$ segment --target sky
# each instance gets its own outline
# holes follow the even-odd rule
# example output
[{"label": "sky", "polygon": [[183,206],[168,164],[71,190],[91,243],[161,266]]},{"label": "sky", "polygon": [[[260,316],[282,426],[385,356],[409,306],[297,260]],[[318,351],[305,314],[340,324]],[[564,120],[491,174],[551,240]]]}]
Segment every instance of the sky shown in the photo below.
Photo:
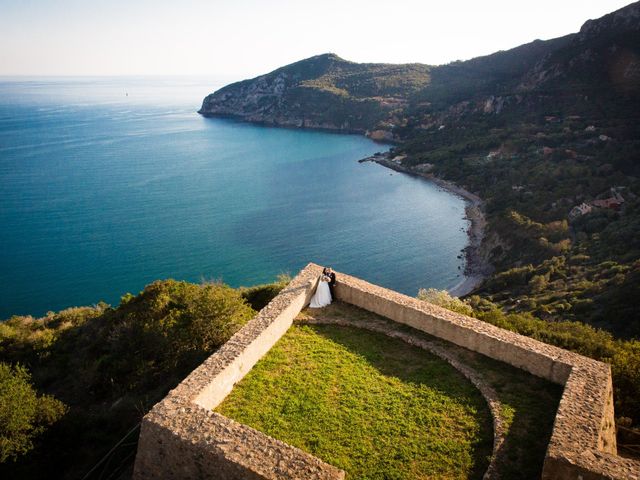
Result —
[{"label": "sky", "polygon": [[0,0],[0,75],[44,76],[61,75],[204,75],[249,78],[310,56],[330,52],[352,61],[369,62],[442,64],[508,49],[538,39],[549,39],[577,31],[586,20],[596,18],[629,4],[631,0],[445,0],[441,1],[417,0],[172,0]]}]

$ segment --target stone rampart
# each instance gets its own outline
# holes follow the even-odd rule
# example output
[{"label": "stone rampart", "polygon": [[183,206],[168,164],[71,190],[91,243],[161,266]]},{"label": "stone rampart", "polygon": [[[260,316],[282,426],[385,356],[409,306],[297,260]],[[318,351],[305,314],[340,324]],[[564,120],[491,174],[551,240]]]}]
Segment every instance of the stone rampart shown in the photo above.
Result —
[{"label": "stone rampart", "polygon": [[549,446],[546,455],[542,478],[546,480],[574,479],[579,480],[612,479],[640,480],[640,462],[617,456],[613,404],[611,372],[608,365],[465,316],[344,274],[337,274],[336,298],[343,301],[463,347],[524,370],[558,384],[564,385],[564,391],[559,405]]},{"label": "stone rampart", "polygon": [[[135,480],[212,478],[221,479],[344,479],[344,472],[300,450],[214,412],[214,408],[229,394],[233,387],[278,340],[287,330],[314,292],[322,267],[309,263],[273,301],[151,410],[143,419],[134,472]],[[566,351],[343,274],[337,273],[336,297],[340,300],[527,371],[533,374],[564,386],[544,464],[543,480],[570,479],[592,480],[611,479],[640,480],[640,463],[616,456],[611,373],[608,365]]]},{"label": "stone rampart", "polygon": [[321,266],[309,265],[275,298],[265,308],[152,409],[143,419],[134,471],[134,479],[243,479],[254,480],[291,478],[324,480],[344,479],[344,472],[300,450],[212,411],[267,351],[273,346],[292,324],[293,320],[309,301],[321,272]]}]

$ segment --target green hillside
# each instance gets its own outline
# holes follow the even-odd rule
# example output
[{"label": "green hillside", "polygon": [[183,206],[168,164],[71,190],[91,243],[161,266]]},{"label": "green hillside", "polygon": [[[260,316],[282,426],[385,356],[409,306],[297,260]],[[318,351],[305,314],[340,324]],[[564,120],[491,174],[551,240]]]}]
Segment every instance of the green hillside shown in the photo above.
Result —
[{"label": "green hillside", "polygon": [[[39,318],[15,316],[0,323],[0,477],[8,479],[82,478],[98,465],[91,478],[117,478],[130,476],[137,443],[137,427],[143,415],[234,333],[281,290],[283,282],[237,290],[222,284],[195,284],[166,280],[148,285],[138,296],[124,295],[119,306],[113,308],[105,304],[68,309]],[[106,464],[98,463],[122,439],[122,444],[116,448]]]},{"label": "green hillside", "polygon": [[397,65],[381,64],[360,64],[344,60],[334,54],[322,54],[278,69],[266,75],[232,84],[221,89],[204,100],[200,113],[206,115],[227,115],[270,124],[362,132],[386,119],[395,112],[405,107],[411,95],[428,85],[430,80],[430,67],[418,64]]},{"label": "green hillside", "polygon": [[[539,40],[503,52],[442,66],[357,64],[328,53],[297,62],[255,79],[234,83],[205,98],[202,113],[231,115],[246,120],[280,125],[369,132],[373,138],[397,143],[390,156],[402,156],[402,166],[455,182],[482,197],[488,225],[480,254],[496,271],[478,292],[509,311],[528,312],[547,320],[576,320],[603,327],[623,338],[640,337],[640,319],[632,299],[638,292],[640,249],[640,212],[638,207],[640,164],[640,3],[635,3],[602,18],[586,22],[580,32],[544,42]],[[578,205],[612,197],[612,187],[625,201],[618,209],[596,208],[582,218],[570,218],[569,212]]]}]

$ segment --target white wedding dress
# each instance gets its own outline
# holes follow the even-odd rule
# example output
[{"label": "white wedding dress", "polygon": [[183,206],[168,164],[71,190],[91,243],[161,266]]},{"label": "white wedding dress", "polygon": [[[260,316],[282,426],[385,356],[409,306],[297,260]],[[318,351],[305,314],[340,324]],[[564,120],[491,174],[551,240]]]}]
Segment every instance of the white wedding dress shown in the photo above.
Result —
[{"label": "white wedding dress", "polygon": [[321,308],[331,304],[332,300],[329,285],[327,281],[320,280],[316,289],[316,291],[311,300],[309,306],[311,308]]}]

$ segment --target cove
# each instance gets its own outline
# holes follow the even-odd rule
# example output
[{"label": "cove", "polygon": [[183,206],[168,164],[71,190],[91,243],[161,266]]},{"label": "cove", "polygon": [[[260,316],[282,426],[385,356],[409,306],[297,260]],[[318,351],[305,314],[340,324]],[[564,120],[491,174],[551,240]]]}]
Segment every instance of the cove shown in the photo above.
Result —
[{"label": "cove", "polygon": [[393,172],[377,164],[357,160],[388,148],[360,136],[263,127],[222,119],[203,118],[196,113],[203,96],[215,89],[209,79],[157,78],[25,79],[0,82],[0,320],[19,314],[39,315],[71,306],[93,304],[101,300],[116,306],[124,292],[136,293],[155,279],[170,278],[192,281],[221,280],[235,287],[272,281],[280,272],[294,274],[310,261],[327,265],[412,296],[422,287],[450,288],[462,281],[463,260],[457,256],[467,243],[464,201],[424,180]]}]

